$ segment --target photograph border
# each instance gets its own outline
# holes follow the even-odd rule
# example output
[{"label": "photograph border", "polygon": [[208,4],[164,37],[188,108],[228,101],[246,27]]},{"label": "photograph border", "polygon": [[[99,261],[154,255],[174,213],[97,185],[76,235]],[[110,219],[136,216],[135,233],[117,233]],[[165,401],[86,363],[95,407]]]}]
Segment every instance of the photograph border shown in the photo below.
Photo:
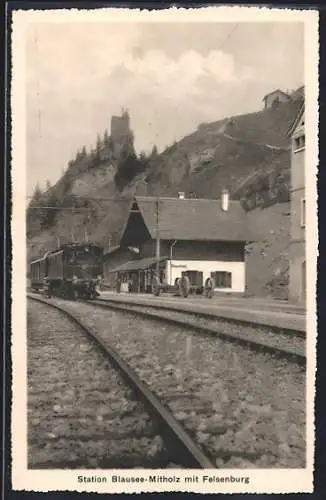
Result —
[{"label": "photograph border", "polygon": [[[11,178],[10,176],[11,172],[10,167],[10,157],[8,154],[8,146],[10,143],[10,141],[8,141],[8,135],[7,136],[7,145],[6,152],[7,154],[6,159],[7,165],[7,169],[4,169],[5,183],[3,184],[7,186],[7,190],[8,191],[4,194],[7,195],[10,190],[8,190],[8,188],[10,185]],[[10,96],[8,100],[8,93],[7,95],[7,115],[6,119],[7,133],[8,134],[8,131],[10,136],[10,117],[11,119],[10,110]],[[4,254],[6,255],[8,260],[8,248],[5,241],[5,250]],[[317,288],[318,286],[318,294],[320,291],[320,276],[319,274]],[[69,8],[69,9],[72,7],[64,5],[66,6],[62,7],[60,5],[60,10],[63,10]],[[321,225],[319,221],[319,238],[321,238]],[[11,90],[10,89],[10,85],[11,81],[7,81],[7,89]],[[9,219],[8,215],[10,215],[4,211],[4,217],[8,217],[6,218]],[[5,345],[5,347],[4,352],[8,352],[8,345]],[[6,74],[10,75],[10,69],[7,68]],[[166,6],[162,6],[160,5],[159,9],[166,9]],[[29,4],[29,8],[25,10],[31,10],[33,7],[30,6],[33,4]],[[4,336],[5,341],[9,342],[7,336]],[[320,178],[319,176],[318,182],[319,188],[320,186]],[[8,321],[8,313],[4,320]],[[317,372],[317,375],[316,384],[318,379],[319,372]],[[71,490],[70,497],[73,492],[78,490]],[[97,9],[97,7],[92,7],[91,10],[93,10]],[[127,7],[129,8],[130,7],[125,5],[127,4],[123,4],[123,7]],[[88,8],[83,6],[82,9],[84,10]],[[150,8],[146,3],[146,8],[150,9]],[[48,9],[52,9],[47,6],[44,8]],[[4,290],[8,290],[7,287],[4,287]],[[84,491],[83,494],[87,494],[89,493]],[[39,9],[39,4],[37,4],[37,9]],[[11,361],[10,356],[10,354],[9,355],[9,362]],[[174,6],[179,7],[178,5],[174,4],[173,3]],[[4,281],[5,286],[6,285],[7,281]],[[262,6],[267,7],[264,3]],[[157,9],[156,5],[153,10]],[[258,494],[261,495],[265,495],[265,493],[261,493],[263,494]],[[15,10],[17,10],[16,5],[15,6]],[[7,61],[11,59],[8,57]],[[10,246],[9,248],[9,255],[10,253]],[[56,490],[51,490],[51,494],[52,492]],[[233,493],[233,498],[235,498],[234,494]],[[320,189],[318,189],[318,192],[320,192]],[[8,219],[8,223],[10,224],[10,222]],[[8,246],[8,238],[7,240],[7,244]],[[7,323],[5,323],[5,326],[7,326]],[[9,383],[9,381],[11,379],[7,379]],[[182,495],[185,492],[181,492]],[[157,495],[159,493],[153,493]],[[6,171],[7,173],[7,179],[6,176]],[[10,18],[10,14],[9,16],[8,20]],[[320,62],[320,67],[321,65],[321,60]],[[11,352],[9,348],[9,353]],[[8,362],[8,357],[6,361]],[[316,405],[317,403],[317,398],[316,400]],[[8,412],[8,407],[6,409]],[[103,4],[100,5],[103,7]],[[321,245],[321,241],[320,239],[320,243]],[[6,397],[6,401],[8,401],[7,399]],[[270,494],[274,495],[273,493]],[[116,7],[116,5],[113,6]],[[270,5],[267,6],[270,7]],[[178,494],[180,494],[179,491]],[[222,4],[225,5],[227,4]],[[137,7],[132,7],[135,8]],[[8,10],[7,13],[8,15]],[[7,42],[8,44],[8,39]],[[8,203],[7,206],[8,208]],[[7,420],[8,422],[8,417]]]}]

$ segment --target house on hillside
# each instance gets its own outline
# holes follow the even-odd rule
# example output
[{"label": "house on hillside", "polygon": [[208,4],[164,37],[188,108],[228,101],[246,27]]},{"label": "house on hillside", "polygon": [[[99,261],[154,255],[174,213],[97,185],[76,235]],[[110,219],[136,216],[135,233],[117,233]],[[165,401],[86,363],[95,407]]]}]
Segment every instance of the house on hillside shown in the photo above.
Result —
[{"label": "house on hillside", "polygon": [[120,242],[121,247],[135,247],[139,249],[139,258],[112,270],[119,273],[122,279],[131,282],[131,292],[151,292],[151,281],[158,262],[161,282],[173,286],[177,279],[186,274],[189,278],[191,284],[199,288],[203,286],[207,277],[213,277],[218,291],[244,293],[246,284],[246,268],[245,243],[254,240],[246,213],[238,201],[231,201],[227,192],[223,192],[221,200],[186,198],[183,192],[176,198],[134,197]]},{"label": "house on hillside", "polygon": [[280,103],[287,102],[290,100],[290,96],[286,93],[278,89],[272,92],[268,94],[267,94],[263,97],[264,107],[266,109],[270,108]]},{"label": "house on hillside", "polygon": [[306,262],[305,247],[306,231],[305,233],[306,217],[305,184],[305,109],[303,104],[295,120],[287,133],[291,138],[291,231],[289,255],[290,264],[289,281],[289,299],[294,302],[305,301],[306,291]]}]

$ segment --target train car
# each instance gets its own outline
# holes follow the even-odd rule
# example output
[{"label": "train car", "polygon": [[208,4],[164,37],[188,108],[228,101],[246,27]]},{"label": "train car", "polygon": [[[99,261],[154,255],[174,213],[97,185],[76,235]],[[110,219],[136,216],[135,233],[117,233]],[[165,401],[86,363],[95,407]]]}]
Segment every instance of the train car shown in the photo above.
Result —
[{"label": "train car", "polygon": [[45,276],[47,275],[47,253],[43,257],[35,260],[30,263],[30,282],[32,290],[39,292],[43,288]]},{"label": "train car", "polygon": [[65,245],[47,255],[47,278],[50,296],[51,294],[67,298],[80,299],[92,299],[99,295],[96,289],[99,276],[101,276],[103,271],[103,249],[100,247],[91,243],[81,244],[74,243]]}]

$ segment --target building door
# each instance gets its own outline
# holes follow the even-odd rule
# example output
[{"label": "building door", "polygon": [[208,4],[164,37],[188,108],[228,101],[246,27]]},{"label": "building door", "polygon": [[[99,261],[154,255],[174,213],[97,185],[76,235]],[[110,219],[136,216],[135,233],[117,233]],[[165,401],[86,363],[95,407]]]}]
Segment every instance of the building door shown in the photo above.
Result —
[{"label": "building door", "polygon": [[303,302],[306,298],[306,261],[303,261],[301,267],[301,300],[303,300]]},{"label": "building door", "polygon": [[138,293],[139,278],[137,270],[136,272],[131,273],[130,278],[130,291],[133,293]]},{"label": "building door", "polygon": [[141,270],[140,272],[139,270],[139,291],[140,293],[144,293],[146,290],[146,278],[145,271]]}]

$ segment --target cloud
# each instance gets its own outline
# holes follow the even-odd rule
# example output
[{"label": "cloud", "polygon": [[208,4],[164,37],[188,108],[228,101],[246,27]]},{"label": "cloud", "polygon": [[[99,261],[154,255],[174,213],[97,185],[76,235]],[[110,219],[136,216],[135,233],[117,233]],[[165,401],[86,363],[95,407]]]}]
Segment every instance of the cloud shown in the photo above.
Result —
[{"label": "cloud", "polygon": [[151,88],[161,92],[164,91],[166,96],[179,99],[180,95],[196,92],[196,85],[206,77],[214,80],[217,84],[238,83],[244,78],[247,80],[253,77],[253,71],[249,68],[236,69],[234,58],[229,54],[217,50],[213,50],[204,55],[194,50],[188,50],[183,52],[177,59],[173,59],[167,56],[163,50],[149,50],[141,57],[137,57],[134,52],[128,54],[123,63],[124,67],[132,74],[136,81],[150,86]]},{"label": "cloud", "polygon": [[80,95],[85,95],[85,90],[107,75],[111,74],[137,43],[139,36],[139,30],[136,24],[125,25],[113,24],[109,26],[100,24],[95,26],[80,24],[51,24],[45,25],[41,24],[29,27],[27,42],[27,85],[32,87],[37,84],[45,90],[63,88],[67,94],[71,91]]}]

